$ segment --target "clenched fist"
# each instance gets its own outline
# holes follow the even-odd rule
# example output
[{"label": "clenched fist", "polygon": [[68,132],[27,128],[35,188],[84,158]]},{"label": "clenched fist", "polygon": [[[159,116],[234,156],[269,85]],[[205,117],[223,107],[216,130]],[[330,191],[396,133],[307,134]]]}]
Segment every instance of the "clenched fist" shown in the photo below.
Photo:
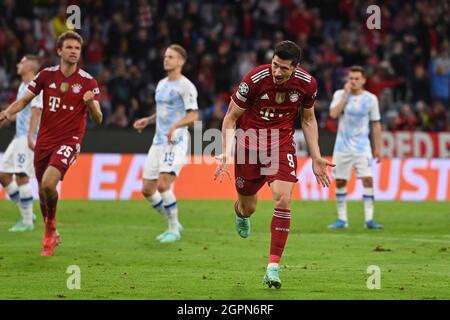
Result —
[{"label": "clenched fist", "polygon": [[94,96],[95,96],[93,92],[91,91],[86,91],[84,95],[83,96],[84,103],[87,105],[93,102],[94,100]]}]

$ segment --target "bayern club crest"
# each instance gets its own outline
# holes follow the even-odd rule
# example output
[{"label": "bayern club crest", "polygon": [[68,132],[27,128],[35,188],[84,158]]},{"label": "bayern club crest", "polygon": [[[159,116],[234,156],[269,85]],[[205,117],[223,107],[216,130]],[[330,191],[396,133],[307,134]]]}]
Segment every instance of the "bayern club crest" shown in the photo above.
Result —
[{"label": "bayern club crest", "polygon": [[77,84],[72,85],[72,89],[73,93],[77,94],[80,93],[82,87],[81,85],[77,83]]},{"label": "bayern club crest", "polygon": [[245,95],[249,92],[249,87],[247,83],[243,82],[241,84],[240,82],[239,88],[238,90],[240,94]]},{"label": "bayern club crest", "polygon": [[242,189],[244,186],[244,179],[241,177],[237,177],[236,180],[236,186],[240,189]]},{"label": "bayern club crest", "polygon": [[289,95],[289,100],[294,103],[298,101],[299,99],[299,93],[296,91],[292,91],[294,92],[290,92]]}]

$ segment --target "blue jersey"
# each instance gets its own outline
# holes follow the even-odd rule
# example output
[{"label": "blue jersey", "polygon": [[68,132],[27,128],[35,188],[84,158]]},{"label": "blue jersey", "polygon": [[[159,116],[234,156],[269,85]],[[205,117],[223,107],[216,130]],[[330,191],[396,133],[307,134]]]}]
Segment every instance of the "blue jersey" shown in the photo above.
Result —
[{"label": "blue jersey", "polygon": [[[156,132],[153,141],[154,145],[168,144],[167,134],[173,124],[185,117],[187,111],[198,109],[197,100],[197,90],[191,81],[183,76],[179,79],[174,81],[169,81],[167,77],[163,79],[158,83],[155,94],[156,106],[156,111],[157,115],[156,120]],[[176,129],[173,137],[175,143],[187,143],[187,127],[186,127]]]},{"label": "blue jersey", "polygon": [[[371,146],[369,136],[371,121],[379,121],[380,117],[379,106],[377,97],[368,91],[364,90],[360,95],[350,95],[339,118],[339,124],[337,136],[334,148],[334,153],[339,153],[372,156]],[[338,90],[334,93],[330,108],[332,109],[337,105],[344,95],[344,90]]]},{"label": "blue jersey", "polygon": [[[16,131],[15,138],[20,138],[27,137],[29,129],[31,116],[31,111],[33,107],[36,107],[42,109],[43,107],[42,93],[38,94],[40,95],[35,96],[32,100],[26,107],[16,114]],[[18,90],[17,96],[17,100],[23,97],[27,89],[27,85],[22,81]],[[37,133],[37,129],[34,133],[34,137],[36,140]]]}]

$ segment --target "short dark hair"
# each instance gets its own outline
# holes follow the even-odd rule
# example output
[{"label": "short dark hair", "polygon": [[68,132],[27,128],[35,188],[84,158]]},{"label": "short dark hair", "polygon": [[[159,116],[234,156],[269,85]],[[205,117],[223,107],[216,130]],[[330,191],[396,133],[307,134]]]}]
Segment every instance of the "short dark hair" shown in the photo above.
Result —
[{"label": "short dark hair", "polygon": [[82,47],[83,43],[83,38],[77,33],[73,31],[67,31],[63,33],[57,38],[57,48],[60,49],[63,47],[64,41],[71,39],[71,40],[75,40],[79,42]]},{"label": "short dark hair", "polygon": [[274,57],[275,55],[284,60],[290,60],[292,65],[295,66],[299,63],[301,54],[301,50],[299,46],[295,43],[291,41],[287,40],[286,40],[279,43],[275,46]]},{"label": "short dark hair", "polygon": [[365,70],[362,66],[356,65],[351,66],[349,69],[348,68],[349,72],[360,72],[363,77],[365,77]]}]

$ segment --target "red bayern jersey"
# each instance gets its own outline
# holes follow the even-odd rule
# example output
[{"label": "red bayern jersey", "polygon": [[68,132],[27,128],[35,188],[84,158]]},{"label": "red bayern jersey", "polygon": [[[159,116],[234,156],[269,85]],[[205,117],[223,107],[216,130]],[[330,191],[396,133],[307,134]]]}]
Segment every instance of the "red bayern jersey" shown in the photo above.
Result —
[{"label": "red bayern jersey", "polygon": [[86,124],[87,108],[83,100],[83,96],[86,91],[92,91],[95,95],[94,99],[98,100],[99,94],[100,93],[97,82],[90,74],[79,68],[67,78],[61,71],[59,65],[41,70],[28,86],[28,90],[37,95],[43,89],[43,109],[41,117],[41,121],[36,146],[45,149],[57,147],[71,142],[80,144],[84,136],[86,128]]},{"label": "red bayern jersey", "polygon": [[[295,131],[294,122],[301,107],[306,108],[312,108],[314,104],[317,91],[317,84],[315,78],[302,68],[297,67],[289,80],[279,85],[274,83],[272,75],[271,64],[267,64],[256,67],[244,76],[238,88],[231,97],[234,102],[241,108],[245,109],[245,111],[238,121],[237,126],[245,131],[249,129],[268,129],[268,135],[271,129],[279,129],[279,142],[281,148],[293,145],[293,136]],[[246,148],[249,148],[249,141],[246,141]],[[271,141],[272,144],[277,141]]]}]

